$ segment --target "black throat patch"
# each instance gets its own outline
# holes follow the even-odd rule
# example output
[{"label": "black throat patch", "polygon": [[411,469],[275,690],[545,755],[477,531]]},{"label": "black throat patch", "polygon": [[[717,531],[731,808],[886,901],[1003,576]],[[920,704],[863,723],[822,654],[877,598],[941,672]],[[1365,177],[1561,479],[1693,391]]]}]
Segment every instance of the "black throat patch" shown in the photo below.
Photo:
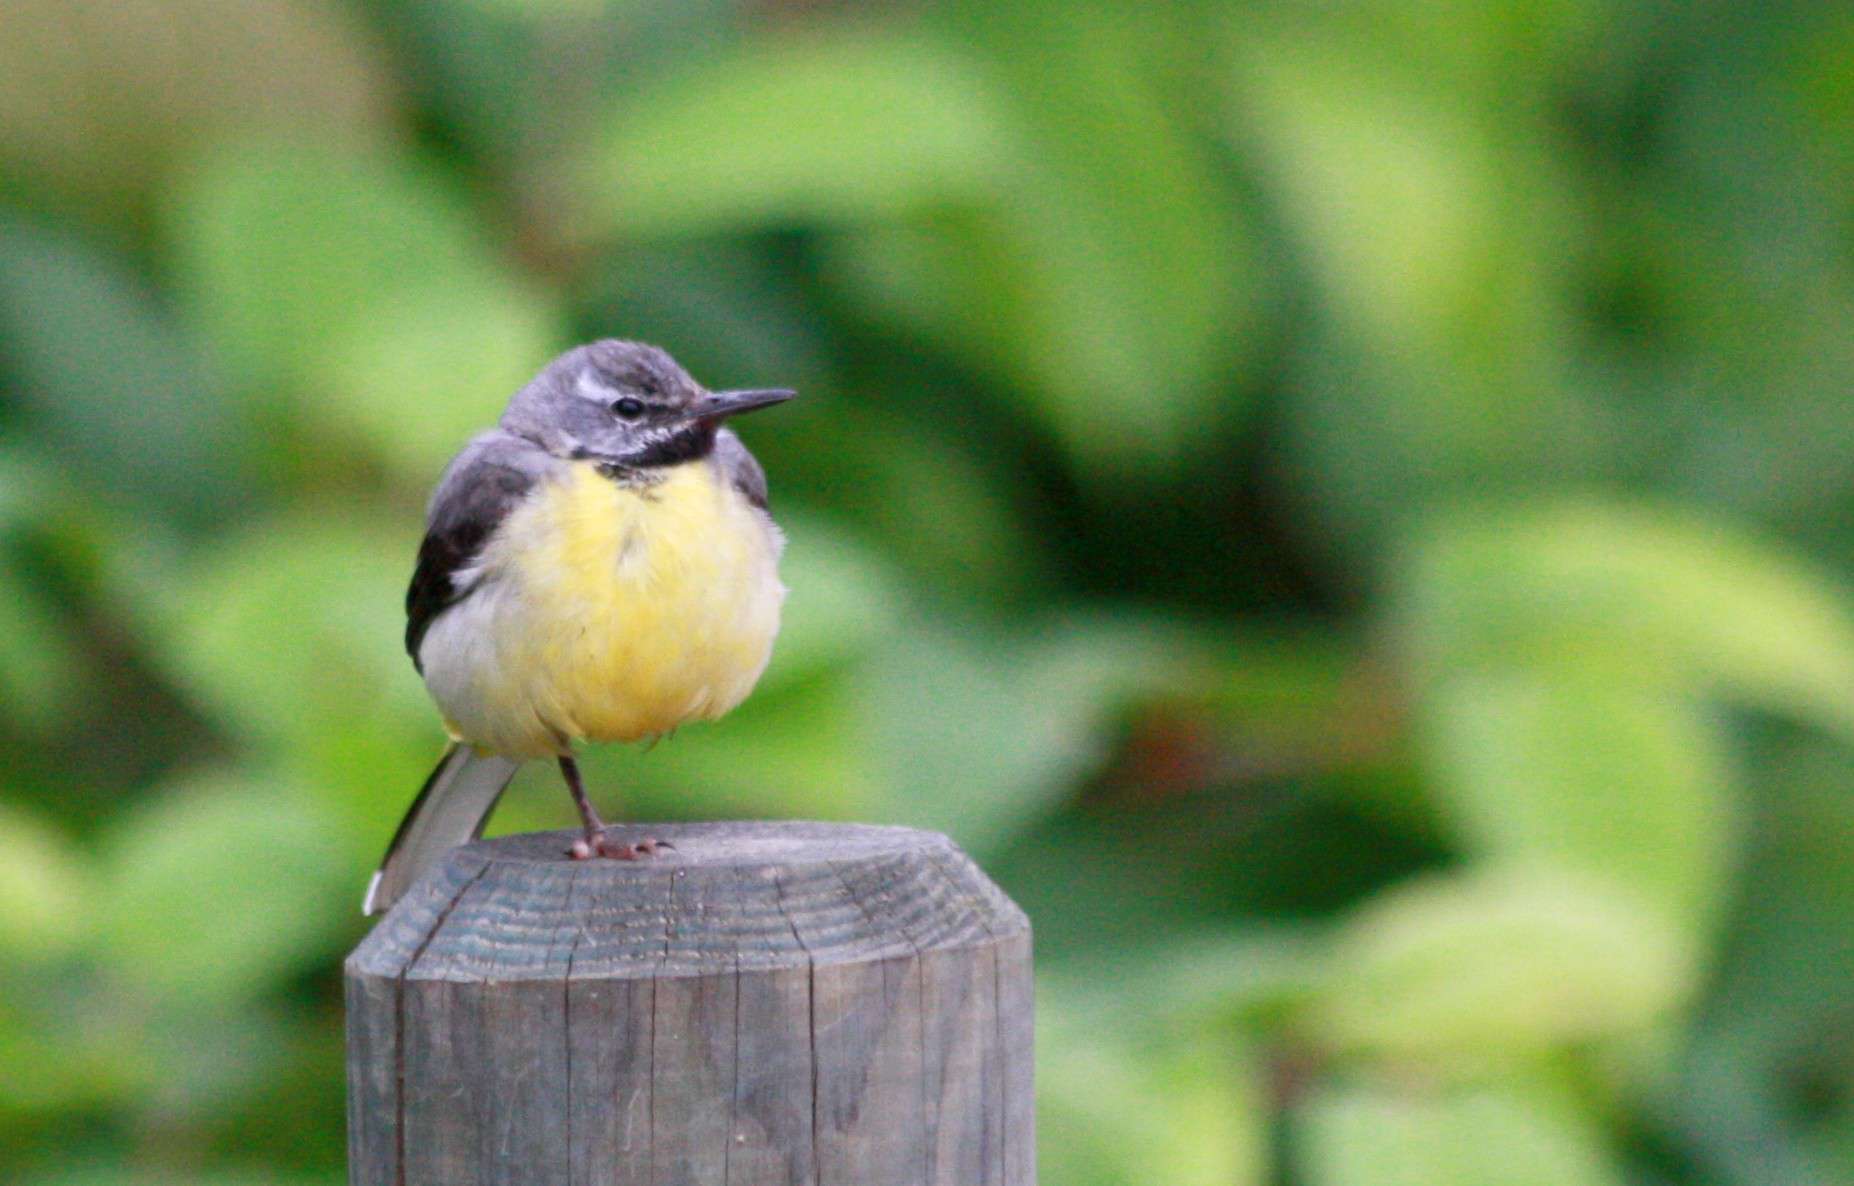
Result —
[{"label": "black throat patch", "polygon": [[658,479],[651,471],[702,459],[712,454],[715,447],[718,425],[708,422],[698,421],[664,438],[652,442],[642,450],[619,460],[601,460],[597,466],[601,473],[616,480],[651,483]]}]

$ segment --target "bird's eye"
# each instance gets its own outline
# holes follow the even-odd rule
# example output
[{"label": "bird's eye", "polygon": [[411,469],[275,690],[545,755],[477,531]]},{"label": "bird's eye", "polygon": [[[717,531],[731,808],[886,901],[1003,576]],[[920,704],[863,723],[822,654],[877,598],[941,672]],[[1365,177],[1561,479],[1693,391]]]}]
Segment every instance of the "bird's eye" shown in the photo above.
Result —
[{"label": "bird's eye", "polygon": [[632,420],[637,418],[643,414],[645,407],[641,401],[633,397],[625,397],[611,402],[610,409],[613,414],[623,419]]}]

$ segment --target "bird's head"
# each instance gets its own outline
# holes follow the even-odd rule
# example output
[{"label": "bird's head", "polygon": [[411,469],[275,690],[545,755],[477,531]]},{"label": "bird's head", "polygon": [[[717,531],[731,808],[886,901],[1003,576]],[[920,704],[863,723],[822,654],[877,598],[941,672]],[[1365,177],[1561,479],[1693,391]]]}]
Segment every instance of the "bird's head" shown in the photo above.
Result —
[{"label": "bird's head", "polygon": [[784,388],[710,392],[695,381],[667,352],[648,344],[608,338],[569,350],[551,362],[513,397],[500,421],[504,430],[531,440],[562,458],[586,458],[630,468],[670,465],[704,456],[712,449],[716,432],[728,417],[788,400],[795,393]]}]

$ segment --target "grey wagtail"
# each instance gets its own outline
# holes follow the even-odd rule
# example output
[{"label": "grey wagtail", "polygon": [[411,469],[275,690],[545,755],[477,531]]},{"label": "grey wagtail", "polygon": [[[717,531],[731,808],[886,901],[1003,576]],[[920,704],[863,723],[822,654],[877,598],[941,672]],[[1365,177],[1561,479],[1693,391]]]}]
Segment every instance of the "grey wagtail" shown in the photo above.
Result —
[{"label": "grey wagtail", "polygon": [[383,912],[449,849],[481,835],[489,814],[523,759],[556,759],[584,825],[571,856],[635,858],[659,846],[611,841],[584,789],[573,754],[575,742],[646,740],[692,720],[719,718],[747,697],[768,662],[785,594],[777,569],[784,537],[769,515],[764,471],[724,421],[791,398],[790,389],[707,392],[661,349],[636,342],[604,339],[561,354],[512,397],[497,426],[473,439],[449,465],[435,490],[407,599],[406,647],[443,717],[451,742],[406,815],[367,891],[365,913]]}]

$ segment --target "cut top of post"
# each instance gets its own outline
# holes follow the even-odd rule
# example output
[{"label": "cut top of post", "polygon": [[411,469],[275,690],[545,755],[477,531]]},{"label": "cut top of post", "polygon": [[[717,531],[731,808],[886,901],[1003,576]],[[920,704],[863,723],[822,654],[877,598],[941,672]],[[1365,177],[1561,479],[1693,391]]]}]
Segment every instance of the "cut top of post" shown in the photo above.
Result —
[{"label": "cut top of post", "polygon": [[[636,861],[568,859],[571,832],[529,834],[476,842],[454,851],[400,900],[350,957],[349,971],[371,977],[465,981],[640,979],[874,960],[1028,934],[1025,916],[944,836],[914,829],[844,824],[757,822],[652,825],[648,834],[674,847]],[[618,840],[641,841],[647,829],[629,825],[611,829]]]}]

